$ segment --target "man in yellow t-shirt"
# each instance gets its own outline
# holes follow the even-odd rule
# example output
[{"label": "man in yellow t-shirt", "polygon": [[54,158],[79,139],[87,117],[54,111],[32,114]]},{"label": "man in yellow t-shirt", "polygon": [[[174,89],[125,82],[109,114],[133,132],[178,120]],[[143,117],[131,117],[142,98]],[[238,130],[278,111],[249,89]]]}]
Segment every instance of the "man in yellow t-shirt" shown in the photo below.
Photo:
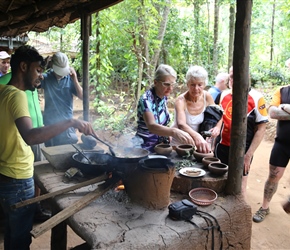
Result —
[{"label": "man in yellow t-shirt", "polygon": [[[6,176],[13,177],[17,179],[25,179],[31,177],[33,174],[33,168],[34,156],[30,146],[26,144],[24,140],[19,140],[19,137],[21,137],[14,121],[21,117],[30,117],[30,116],[27,104],[27,100],[25,92],[19,90],[13,86],[9,85],[7,87],[1,84],[0,89],[1,97],[5,96],[0,101],[0,112],[2,117],[6,117],[1,122],[0,139],[1,137],[0,150],[1,154],[0,163],[1,166],[0,171],[1,174]],[[20,107],[22,108],[15,108]]]},{"label": "man in yellow t-shirt", "polygon": [[96,135],[90,123],[74,119],[65,120],[51,125],[38,128],[33,128],[32,122],[30,117],[25,90],[34,91],[39,84],[43,77],[44,61],[36,49],[30,46],[20,46],[11,57],[11,67],[12,77],[7,85],[0,85],[0,112],[1,116],[0,131],[0,204],[4,212],[5,217],[4,228],[5,232],[4,239],[4,249],[29,249],[31,242],[31,237],[30,232],[32,228],[35,209],[35,204],[11,210],[11,205],[34,197],[35,193],[33,175],[34,170],[33,167],[34,157],[30,146],[44,142],[72,127],[87,135]]}]

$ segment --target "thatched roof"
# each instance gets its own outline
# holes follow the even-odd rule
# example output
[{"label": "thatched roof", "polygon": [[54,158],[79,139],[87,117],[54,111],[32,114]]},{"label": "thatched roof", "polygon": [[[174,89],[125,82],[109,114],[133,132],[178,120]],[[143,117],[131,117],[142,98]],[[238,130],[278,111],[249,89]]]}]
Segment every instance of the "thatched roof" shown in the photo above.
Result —
[{"label": "thatched roof", "polygon": [[67,24],[75,21],[81,17],[82,13],[92,14],[122,1],[123,0],[11,0],[9,1],[0,1],[0,36],[7,36],[14,37],[30,31],[41,32],[48,30],[51,26],[63,27]]}]

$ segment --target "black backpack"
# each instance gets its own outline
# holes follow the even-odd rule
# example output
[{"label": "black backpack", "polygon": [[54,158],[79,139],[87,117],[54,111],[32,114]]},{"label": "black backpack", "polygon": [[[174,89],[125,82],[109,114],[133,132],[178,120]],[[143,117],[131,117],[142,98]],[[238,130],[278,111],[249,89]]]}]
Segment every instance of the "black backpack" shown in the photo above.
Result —
[{"label": "black backpack", "polygon": [[202,123],[200,124],[199,129],[199,133],[202,134],[206,134],[207,131],[216,126],[217,122],[222,118],[223,112],[222,108],[220,106],[216,105],[211,105],[207,106],[204,112],[204,119]]}]

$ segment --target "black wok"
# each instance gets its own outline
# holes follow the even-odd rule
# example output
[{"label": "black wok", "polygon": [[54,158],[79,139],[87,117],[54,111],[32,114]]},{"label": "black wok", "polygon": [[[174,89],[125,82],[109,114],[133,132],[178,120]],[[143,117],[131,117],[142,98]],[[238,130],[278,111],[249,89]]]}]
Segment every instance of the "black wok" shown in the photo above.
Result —
[{"label": "black wok", "polygon": [[112,156],[108,154],[99,153],[95,152],[83,152],[84,155],[89,159],[92,164],[90,164],[86,158],[80,153],[77,153],[73,154],[72,159],[72,165],[77,168],[81,170],[81,172],[85,175],[90,175],[97,176],[109,171],[112,171],[111,162],[112,164]]},{"label": "black wok", "polygon": [[75,167],[79,168],[84,175],[92,175],[96,176],[105,173],[103,172],[113,171],[118,174],[123,178],[132,172],[137,167],[140,160],[148,157],[149,153],[147,150],[139,148],[118,148],[118,150],[115,157],[111,155],[107,154],[92,152],[83,152],[88,159],[94,164],[90,164],[80,153],[75,153],[72,157],[73,163]]}]

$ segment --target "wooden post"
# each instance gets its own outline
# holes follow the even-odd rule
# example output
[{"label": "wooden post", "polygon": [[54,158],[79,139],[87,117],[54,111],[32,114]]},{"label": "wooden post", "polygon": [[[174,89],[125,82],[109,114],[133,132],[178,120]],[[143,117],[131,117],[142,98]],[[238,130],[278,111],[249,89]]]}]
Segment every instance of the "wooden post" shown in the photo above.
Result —
[{"label": "wooden post", "polygon": [[231,140],[230,144],[231,144],[229,156],[229,166],[228,177],[225,190],[226,194],[239,194],[241,191],[242,176],[244,167],[244,160],[247,124],[247,104],[249,88],[249,55],[250,33],[251,16],[252,6],[252,0],[237,0],[237,9],[236,16],[235,35],[234,48],[233,67],[234,71],[233,80],[233,100]]},{"label": "wooden post", "polygon": [[83,41],[82,61],[83,65],[82,88],[83,86],[83,119],[87,121],[89,121],[89,49],[90,45],[89,41],[89,37],[91,34],[91,15],[88,14],[84,12],[82,15],[81,20],[81,37]]}]

